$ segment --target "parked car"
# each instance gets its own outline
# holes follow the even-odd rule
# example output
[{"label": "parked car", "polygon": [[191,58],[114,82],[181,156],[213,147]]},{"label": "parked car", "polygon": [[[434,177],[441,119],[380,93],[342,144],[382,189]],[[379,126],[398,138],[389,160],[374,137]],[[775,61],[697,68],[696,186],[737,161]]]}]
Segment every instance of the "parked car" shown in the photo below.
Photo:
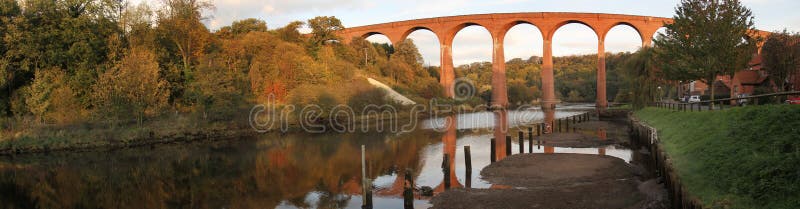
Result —
[{"label": "parked car", "polygon": [[699,95],[694,95],[690,96],[690,97],[688,101],[691,102],[700,102],[701,100]]},{"label": "parked car", "polygon": [[747,94],[741,94],[737,95],[737,98],[741,98],[737,100],[737,104],[740,106],[744,106],[748,104],[748,99],[743,97],[748,97],[751,95]]},{"label": "parked car", "polygon": [[689,101],[690,96],[682,96],[684,97],[680,98],[680,101],[684,103],[690,102]]},{"label": "parked car", "polygon": [[800,96],[788,96],[788,99],[786,101],[787,104],[800,104]]}]

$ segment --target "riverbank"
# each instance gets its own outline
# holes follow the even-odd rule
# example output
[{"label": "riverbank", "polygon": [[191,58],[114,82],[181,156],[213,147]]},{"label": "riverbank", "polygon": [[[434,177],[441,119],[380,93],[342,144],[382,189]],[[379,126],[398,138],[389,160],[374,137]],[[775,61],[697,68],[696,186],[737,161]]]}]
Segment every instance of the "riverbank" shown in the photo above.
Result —
[{"label": "riverbank", "polygon": [[[210,121],[202,117],[194,115],[177,115],[170,117],[164,117],[147,120],[140,124],[132,122],[114,124],[105,122],[85,122],[69,125],[44,125],[40,124],[12,125],[5,124],[0,132],[0,155],[14,155],[32,153],[67,152],[100,151],[163,144],[179,143],[209,140],[223,140],[256,135],[278,131],[283,131],[279,124],[268,130],[261,129],[257,130],[248,122],[248,115],[240,115],[227,120]],[[386,126],[391,125],[401,126],[413,120],[430,117],[428,113],[424,112],[412,117],[410,112],[401,111],[396,114],[386,115],[378,115],[372,114],[358,117],[352,121],[348,119],[335,120],[339,123],[353,126],[351,130],[376,130],[381,125]],[[304,127],[294,119],[290,119],[286,124],[285,133],[305,132]],[[344,127],[331,127],[329,122],[317,122],[313,128],[325,127],[324,132],[333,132]],[[455,114],[455,112],[442,112],[437,114],[443,116]],[[389,130],[389,128],[380,128],[380,130]]]},{"label": "riverbank", "polygon": [[635,112],[636,117],[657,129],[665,152],[671,157],[673,166],[689,193],[699,198],[705,207],[738,208],[800,208],[800,184],[796,184],[800,176],[800,141],[798,137],[800,133],[800,106],[792,105],[767,105],[727,109],[722,111],[694,112],[679,112],[654,108],[647,108]]},{"label": "riverbank", "polygon": [[246,122],[237,121],[221,122],[213,122],[202,120],[197,120],[190,117],[176,117],[172,118],[147,121],[140,125],[135,123],[121,124],[93,123],[84,123],[73,125],[37,125],[17,128],[13,130],[5,130],[4,136],[0,140],[0,155],[24,154],[29,153],[42,153],[66,151],[75,152],[118,149],[150,145],[165,144],[207,140],[220,140],[258,134],[249,127]]},{"label": "riverbank", "polygon": [[548,152],[537,154],[518,154],[507,157],[486,167],[480,172],[482,179],[493,185],[489,189],[458,188],[451,189],[434,197],[431,201],[435,208],[612,208],[649,208],[653,209],[668,208],[666,190],[647,168],[648,153],[635,147],[628,147],[634,150],[630,163],[619,158],[605,155],[605,147],[630,145],[630,141],[625,111],[610,111],[602,116],[602,121],[590,121],[570,125],[575,129],[568,132],[546,134],[535,139],[541,141],[547,151],[547,146],[578,148],[598,148],[598,154],[569,154]]},{"label": "riverbank", "polygon": [[471,208],[576,208],[662,208],[653,206],[664,200],[663,192],[659,192],[661,185],[650,182],[638,182],[635,169],[619,158],[607,156],[580,154],[557,154],[523,154],[511,156],[488,166],[481,171],[481,175],[488,181],[506,188],[502,189],[467,189],[459,188],[450,190],[435,197],[432,201],[435,209],[450,208],[466,209]]}]

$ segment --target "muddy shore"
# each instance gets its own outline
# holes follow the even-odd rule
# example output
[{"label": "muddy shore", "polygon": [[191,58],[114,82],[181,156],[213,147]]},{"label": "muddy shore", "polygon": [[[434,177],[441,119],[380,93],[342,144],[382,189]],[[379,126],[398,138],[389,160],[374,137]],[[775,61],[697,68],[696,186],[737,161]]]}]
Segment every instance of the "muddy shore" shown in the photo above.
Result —
[{"label": "muddy shore", "polygon": [[[616,208],[637,209],[641,208],[660,209],[668,208],[665,188],[655,179],[648,179],[652,176],[640,165],[628,163],[621,159],[609,156],[584,154],[542,153],[538,154],[519,154],[510,156],[488,166],[481,171],[482,178],[495,186],[485,189],[456,188],[446,191],[434,197],[431,201],[434,209],[507,208],[542,208],[593,209]],[[591,121],[574,125],[577,130],[572,132],[548,134],[540,138],[547,146],[572,147],[596,147],[628,145],[629,138],[624,120],[614,116],[613,120]],[[635,151],[639,149],[630,148]]]}]

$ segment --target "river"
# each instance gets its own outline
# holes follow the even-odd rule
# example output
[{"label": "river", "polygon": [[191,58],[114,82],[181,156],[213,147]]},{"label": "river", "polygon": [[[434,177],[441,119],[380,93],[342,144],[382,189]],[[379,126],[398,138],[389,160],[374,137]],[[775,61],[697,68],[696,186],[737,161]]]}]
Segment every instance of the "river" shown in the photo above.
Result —
[{"label": "river", "polygon": [[[403,174],[407,169],[412,172],[416,187],[430,186],[436,192],[443,191],[442,179],[450,177],[453,187],[502,188],[504,185],[492,185],[480,179],[480,170],[490,163],[490,139],[498,135],[496,121],[505,121],[508,129],[505,134],[513,135],[512,152],[518,154],[517,127],[540,121],[543,116],[539,110],[510,111],[506,114],[474,113],[422,120],[420,129],[403,133],[388,133],[384,132],[311,134],[305,133],[273,133],[251,137],[218,141],[207,141],[96,152],[36,154],[0,158],[0,208],[282,208],[360,208],[361,204],[361,145],[366,145],[367,175],[373,181],[375,209],[403,208],[402,192]],[[633,159],[631,151],[623,147],[576,148],[536,146],[532,151],[536,153],[546,152],[600,154],[617,157],[629,162]],[[587,105],[559,108],[554,115],[559,118],[583,113],[592,107]],[[472,176],[466,177],[463,146],[471,146]],[[443,154],[454,157],[449,174],[442,173]],[[417,195],[414,208],[427,208],[429,198]],[[497,146],[507,146],[504,141]]]}]

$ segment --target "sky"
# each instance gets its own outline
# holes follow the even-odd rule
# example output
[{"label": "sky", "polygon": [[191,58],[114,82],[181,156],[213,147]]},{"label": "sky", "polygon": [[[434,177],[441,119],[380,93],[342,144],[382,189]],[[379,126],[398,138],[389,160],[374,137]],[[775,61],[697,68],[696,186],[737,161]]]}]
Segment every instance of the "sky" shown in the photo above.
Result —
[{"label": "sky", "polygon": [[[216,8],[206,13],[210,17],[205,23],[212,31],[240,19],[255,18],[266,21],[270,29],[279,28],[295,20],[303,21],[318,16],[334,16],[341,20],[345,27],[350,27],[422,18],[474,14],[522,12],[578,12],[624,14],[665,17],[672,17],[679,0],[539,0],[397,0],[393,1],[381,0],[211,0]],[[791,31],[800,31],[800,0],[742,0],[743,4],[752,10],[756,26],[760,30],[773,31],[787,29]],[[453,61],[455,65],[466,64],[479,61],[491,61],[491,38],[488,31],[478,26],[472,26],[464,29],[456,35],[453,47]],[[588,27],[577,24],[569,24],[557,30],[553,42],[553,52],[555,56],[597,53],[597,37]],[[518,25],[511,29],[505,38],[505,56],[507,60],[542,55],[542,37],[534,25]],[[606,51],[611,52],[635,51],[641,44],[640,38],[633,28],[626,26],[617,26],[606,36]],[[427,65],[439,66],[439,50],[438,41],[433,33],[419,29],[408,37],[416,43]],[[385,44],[389,40],[379,35],[372,35],[368,40]],[[135,1],[155,1],[159,0],[132,0]]]}]

